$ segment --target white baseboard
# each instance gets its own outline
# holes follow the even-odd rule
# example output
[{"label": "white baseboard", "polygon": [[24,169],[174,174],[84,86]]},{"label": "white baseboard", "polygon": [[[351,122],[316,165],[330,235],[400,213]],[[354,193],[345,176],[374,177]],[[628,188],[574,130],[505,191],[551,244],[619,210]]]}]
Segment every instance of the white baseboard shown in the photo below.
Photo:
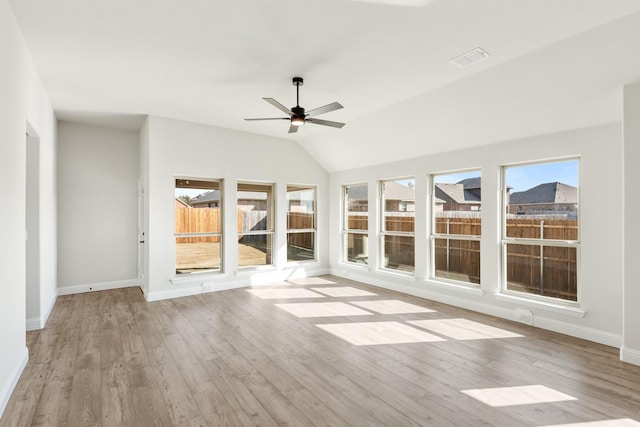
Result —
[{"label": "white baseboard", "polygon": [[55,295],[48,307],[45,313],[40,317],[26,319],[26,331],[30,331],[37,330],[44,328],[49,317],[57,300],[57,295]]},{"label": "white baseboard", "polygon": [[[417,287],[409,282],[405,285],[399,282],[377,277],[365,271],[338,269],[332,269],[331,274],[348,279],[358,281],[375,286],[459,307],[509,320],[514,320],[514,308],[500,307],[479,300],[472,295],[466,295],[458,297],[449,293],[438,292],[436,288],[428,289]],[[549,318],[536,314],[533,321],[533,326],[606,345],[620,347],[622,343],[622,336],[620,335]],[[633,355],[628,356],[633,359]]]},{"label": "white baseboard", "polygon": [[123,288],[128,287],[138,286],[138,278],[118,281],[96,283],[90,284],[70,286],[62,286],[58,287],[58,296],[89,292]]},{"label": "white baseboard", "polygon": [[620,350],[620,359],[624,362],[640,366],[640,350],[622,346]]},{"label": "white baseboard", "polygon": [[554,319],[547,318],[536,315],[534,317],[533,326],[582,339],[613,347],[620,347],[622,343],[622,335],[607,332],[587,327],[559,321]]},{"label": "white baseboard", "polygon": [[[252,286],[267,286],[271,284],[291,279],[297,279],[330,274],[330,269],[324,268],[304,269],[280,270],[257,274],[245,274],[231,278],[225,277],[224,280],[216,281],[209,277],[203,277],[197,280],[183,282],[186,283],[197,283],[197,285],[192,285],[152,292],[145,293],[145,300],[149,302],[213,292],[235,289]],[[206,287],[201,286],[206,283]]]},{"label": "white baseboard", "polygon": [[57,300],[57,294],[55,294],[50,303],[49,306],[44,314],[41,318],[41,328],[45,327],[48,320]]},{"label": "white baseboard", "polygon": [[26,331],[30,331],[42,329],[42,325],[41,318],[37,317],[38,318],[34,318],[26,319]]},{"label": "white baseboard", "polygon": [[1,418],[18,381],[23,371],[27,364],[29,356],[27,347],[24,347],[22,354],[22,356],[13,370],[13,374],[10,379],[8,383],[4,385],[0,391],[0,418]]}]

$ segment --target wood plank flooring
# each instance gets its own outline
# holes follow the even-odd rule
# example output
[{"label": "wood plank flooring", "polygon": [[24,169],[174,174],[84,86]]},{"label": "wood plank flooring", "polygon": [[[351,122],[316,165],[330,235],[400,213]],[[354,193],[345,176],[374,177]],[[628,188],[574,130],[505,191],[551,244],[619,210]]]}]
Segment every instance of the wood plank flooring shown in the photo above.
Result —
[{"label": "wood plank flooring", "polygon": [[[31,358],[0,422],[0,426],[394,426],[543,426],[608,421],[607,426],[640,426],[640,367],[619,362],[617,349],[330,276],[281,283],[253,292],[240,289],[150,303],[144,302],[140,289],[130,288],[59,297],[45,329],[26,333]],[[269,289],[303,289],[316,293],[316,298],[270,298]],[[476,395],[491,397],[500,388],[507,388],[506,395],[497,397],[500,405],[482,402]],[[517,396],[533,399],[529,403],[509,404]],[[572,399],[544,402],[554,395],[567,395]],[[518,393],[509,392],[509,387],[536,386]],[[353,302],[391,300],[395,302],[357,305]],[[340,315],[346,304],[353,315]],[[411,310],[410,303],[430,310]],[[363,339],[368,345],[354,345]],[[305,309],[315,317],[305,317]],[[407,340],[419,342],[386,343]]]}]

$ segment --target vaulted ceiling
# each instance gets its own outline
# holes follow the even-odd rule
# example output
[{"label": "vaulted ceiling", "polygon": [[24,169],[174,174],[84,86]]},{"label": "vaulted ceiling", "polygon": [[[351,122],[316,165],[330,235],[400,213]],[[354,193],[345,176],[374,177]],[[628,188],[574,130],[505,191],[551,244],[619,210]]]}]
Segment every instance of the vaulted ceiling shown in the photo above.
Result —
[{"label": "vaulted ceiling", "polygon": [[[208,0],[113,0],[107,1],[67,0],[11,0],[10,2],[45,87],[59,118],[136,128],[140,115],[151,114],[295,140],[330,172],[511,139],[621,120],[621,86],[640,81],[640,55],[636,55],[640,31],[640,1],[632,0],[238,0],[224,2]],[[295,105],[295,91],[290,78],[296,75],[305,77],[300,103],[308,109],[338,101],[346,107],[321,117],[348,123],[342,130],[306,125],[296,134],[289,135],[287,122],[245,122],[244,117],[277,117],[282,114],[260,98],[273,97],[287,106]],[[460,70],[448,60],[479,46],[491,54],[490,58]]]}]

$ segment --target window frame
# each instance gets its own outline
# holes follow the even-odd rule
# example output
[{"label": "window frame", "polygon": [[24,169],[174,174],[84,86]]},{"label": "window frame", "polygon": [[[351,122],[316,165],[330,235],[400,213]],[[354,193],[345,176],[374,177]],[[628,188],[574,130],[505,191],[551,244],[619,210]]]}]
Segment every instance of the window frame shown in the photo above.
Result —
[{"label": "window frame", "polygon": [[[348,251],[349,253],[348,242],[348,238],[349,234],[363,235],[368,243],[369,231],[369,206],[370,202],[369,193],[368,182],[355,182],[357,183],[343,184],[341,189],[342,199],[342,248],[341,261],[350,265],[359,266],[367,266],[369,257],[368,252],[368,246],[366,249],[366,254],[362,257],[361,262],[349,260]],[[366,209],[367,226],[367,230],[349,228],[349,209],[348,188],[351,187],[365,187],[367,190],[367,211]]]},{"label": "window frame", "polygon": [[[482,168],[475,168],[471,169],[463,169],[429,174],[430,199],[429,208],[430,223],[429,236],[430,266],[429,271],[429,280],[457,286],[462,286],[474,289],[481,289],[481,271],[477,283],[446,277],[441,277],[436,275],[436,240],[443,239],[447,241],[447,247],[449,247],[449,240],[476,241],[481,249],[482,232],[477,235],[473,235],[442,233],[437,233],[436,218],[436,177],[441,176],[478,172],[482,181]],[[470,212],[480,212],[480,223],[481,231],[483,222],[482,213],[482,207],[479,209],[470,209]],[[479,253],[479,264],[481,269],[482,257],[482,253],[480,248]],[[449,257],[449,251],[447,251],[447,260]]]},{"label": "window frame", "polygon": [[[416,257],[415,246],[416,248],[415,228],[416,222],[415,199],[415,182],[416,180],[414,176],[407,176],[398,178],[382,179],[378,181],[379,213],[379,239],[378,262],[379,270],[405,275],[415,275]],[[386,217],[387,210],[386,201],[384,194],[384,184],[388,182],[396,182],[403,180],[413,180],[414,202],[414,211],[407,210],[406,202],[400,201],[399,207],[404,205],[404,209],[397,212],[413,212],[414,224],[414,231],[411,232],[387,230]],[[386,236],[401,237],[409,237],[413,239],[413,249],[414,253],[413,266],[413,270],[406,270],[385,266],[385,258]]]},{"label": "window frame", "polygon": [[[224,267],[224,211],[223,186],[224,180],[221,178],[207,178],[179,176],[173,176],[174,186],[174,204],[175,206],[175,190],[178,188],[188,188],[186,187],[178,187],[178,181],[183,180],[188,181],[218,183],[220,218],[220,232],[205,232],[183,233],[178,233],[175,226],[176,218],[176,211],[174,206],[173,212],[173,218],[174,228],[173,232],[174,252],[174,274],[178,277],[187,277],[191,275],[202,274],[221,273],[225,272]],[[178,272],[177,257],[177,239],[182,238],[188,238],[191,237],[219,237],[219,253],[218,268],[213,268],[200,271],[196,271],[181,273]]]},{"label": "window frame", "polygon": [[[287,263],[291,264],[300,263],[313,262],[317,261],[317,231],[318,211],[317,207],[318,193],[317,186],[313,185],[293,184],[287,184],[286,191],[287,197],[292,187],[296,189],[292,191],[309,190],[313,190],[313,217],[312,228],[298,229],[292,229],[289,225],[289,216],[290,210],[289,199],[287,198],[287,216],[286,235],[287,257]],[[313,258],[306,260],[288,260],[289,240],[289,234],[301,234],[303,233],[312,233],[313,237]]]},{"label": "window frame", "polygon": [[[273,267],[277,264],[274,254],[276,226],[275,210],[276,184],[273,182],[262,182],[247,180],[238,180],[236,183],[236,215],[240,209],[238,201],[242,200],[239,196],[239,192],[253,192],[249,189],[240,190],[240,186],[244,185],[249,186],[256,186],[269,187],[271,190],[267,197],[267,206],[265,210],[267,213],[266,230],[262,230],[246,231],[236,230],[236,234],[238,239],[237,260],[237,268],[240,270],[261,268],[268,267]],[[267,253],[270,257],[270,262],[263,264],[240,265],[240,255],[239,242],[242,237],[247,236],[267,236],[267,241],[271,243]]]},{"label": "window frame", "polygon": [[[501,224],[500,249],[501,269],[500,294],[525,300],[568,307],[581,307],[582,294],[581,289],[581,236],[582,232],[581,219],[581,181],[580,177],[581,165],[581,159],[579,156],[561,157],[543,160],[538,160],[501,165]],[[576,240],[549,239],[539,238],[520,238],[507,236],[507,220],[510,214],[508,212],[509,203],[508,199],[510,194],[507,190],[507,170],[511,168],[569,162],[577,161],[577,212],[576,216],[577,226]],[[563,247],[575,249],[576,257],[576,301],[572,300],[512,290],[508,290],[507,270],[508,266],[507,253],[508,244],[540,247],[540,269],[542,274],[544,267],[544,247]]]}]

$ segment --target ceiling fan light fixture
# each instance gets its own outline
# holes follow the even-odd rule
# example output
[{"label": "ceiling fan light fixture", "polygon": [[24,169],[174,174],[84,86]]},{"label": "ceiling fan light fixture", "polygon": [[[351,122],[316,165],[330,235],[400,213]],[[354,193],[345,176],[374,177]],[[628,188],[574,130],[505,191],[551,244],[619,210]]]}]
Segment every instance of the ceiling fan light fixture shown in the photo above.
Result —
[{"label": "ceiling fan light fixture", "polygon": [[281,111],[288,115],[288,117],[254,118],[244,118],[248,121],[277,120],[287,120],[290,122],[289,133],[296,133],[301,126],[308,122],[315,125],[327,126],[337,128],[341,128],[346,124],[333,121],[318,119],[315,116],[344,108],[341,104],[336,102],[319,107],[306,112],[304,108],[300,106],[299,88],[303,83],[303,77],[293,77],[292,82],[296,89],[296,105],[290,109],[280,103],[272,98],[262,98],[267,102]]}]

